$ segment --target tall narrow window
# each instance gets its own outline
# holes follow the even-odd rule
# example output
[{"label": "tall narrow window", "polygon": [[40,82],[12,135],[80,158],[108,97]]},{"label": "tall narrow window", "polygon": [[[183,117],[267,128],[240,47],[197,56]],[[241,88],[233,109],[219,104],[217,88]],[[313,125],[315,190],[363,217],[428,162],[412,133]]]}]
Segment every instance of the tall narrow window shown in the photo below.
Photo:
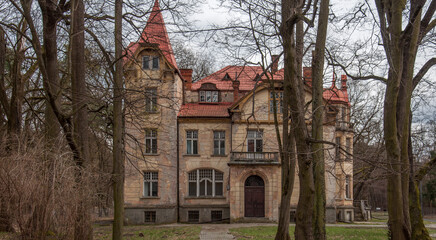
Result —
[{"label": "tall narrow window", "polygon": [[145,104],[146,112],[149,113],[153,113],[157,112],[157,89],[155,88],[150,88],[145,90]]},{"label": "tall narrow window", "polygon": [[149,56],[147,55],[142,57],[142,69],[147,70],[151,69],[155,70],[159,69],[159,56]]},{"label": "tall narrow window", "polygon": [[347,160],[351,160],[351,148],[352,142],[351,138],[346,138],[346,142]]},{"label": "tall narrow window", "polygon": [[274,113],[274,93],[275,93],[276,105],[277,109],[277,113],[282,114],[283,112],[283,92],[281,91],[275,91],[277,92],[270,92],[269,100],[270,104],[270,113]]},{"label": "tall narrow window", "polygon": [[155,69],[159,69],[159,56],[153,56],[152,65],[152,69],[157,70]]},{"label": "tall narrow window", "polygon": [[142,59],[142,68],[145,69],[150,69],[150,56],[143,56]]},{"label": "tall narrow window", "polygon": [[157,152],[157,131],[154,129],[146,129],[145,132],[145,153],[148,154],[156,154]]},{"label": "tall narrow window", "polygon": [[347,175],[345,179],[345,198],[347,199],[351,199],[351,176]]},{"label": "tall narrow window", "polygon": [[341,146],[340,137],[336,137],[335,141],[336,140],[335,156],[336,160],[339,161],[340,159],[340,148]]},{"label": "tall narrow window", "polygon": [[247,151],[250,152],[262,152],[263,150],[263,131],[259,130],[248,130],[247,135]]},{"label": "tall narrow window", "polygon": [[189,130],[191,131],[187,131],[187,154],[189,154],[193,155],[198,154],[198,131],[196,130]]},{"label": "tall narrow window", "polygon": [[214,131],[214,150],[213,154],[216,155],[225,155],[225,131]]},{"label": "tall narrow window", "polygon": [[346,122],[346,108],[344,107],[342,107],[341,114],[341,120],[342,122]]},{"label": "tall narrow window", "polygon": [[148,172],[144,172],[144,184],[143,195],[146,197],[154,197],[158,196],[158,172],[146,171]]},{"label": "tall narrow window", "polygon": [[199,197],[204,196],[211,196],[209,197],[222,196],[223,194],[223,173],[212,169],[199,169],[191,171],[188,175],[188,184],[189,188],[188,190],[189,196]]}]

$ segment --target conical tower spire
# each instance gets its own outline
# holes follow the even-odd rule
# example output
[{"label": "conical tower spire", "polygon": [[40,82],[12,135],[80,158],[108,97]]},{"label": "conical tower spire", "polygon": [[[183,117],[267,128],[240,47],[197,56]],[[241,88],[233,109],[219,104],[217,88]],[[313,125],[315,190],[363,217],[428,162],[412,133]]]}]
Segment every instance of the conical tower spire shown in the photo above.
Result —
[{"label": "conical tower spire", "polygon": [[177,70],[177,65],[169,38],[159,4],[159,0],[155,0],[153,8],[146,25],[143,31],[139,40],[139,43],[147,43],[158,44],[159,48],[163,53],[168,62],[174,66]]}]

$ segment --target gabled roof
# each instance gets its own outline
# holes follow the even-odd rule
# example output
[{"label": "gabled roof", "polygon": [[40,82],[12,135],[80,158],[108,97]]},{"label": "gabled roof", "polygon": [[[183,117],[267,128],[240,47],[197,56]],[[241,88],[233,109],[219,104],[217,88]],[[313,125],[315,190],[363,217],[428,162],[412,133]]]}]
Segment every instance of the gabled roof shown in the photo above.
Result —
[{"label": "gabled roof", "polygon": [[153,8],[146,25],[138,41],[130,43],[126,50],[127,52],[127,56],[131,57],[142,43],[157,44],[159,49],[161,50],[163,54],[166,59],[174,68],[178,69],[174,54],[168,35],[164,21],[159,4],[159,0],[155,0]]},{"label": "gabled roof", "polygon": [[[256,82],[255,80],[257,75],[261,75],[263,71],[262,66],[228,66],[192,84],[192,90],[195,91],[199,89],[203,83],[211,83],[215,84],[218,89],[222,91],[233,91],[232,83],[235,79],[240,82],[239,91],[248,91],[252,90]],[[274,80],[283,80],[283,69],[282,69],[273,74]],[[262,80],[267,80],[266,76],[262,76]],[[227,73],[230,79],[225,78]]]},{"label": "gabled roof", "polygon": [[228,110],[228,109],[232,104],[233,103],[224,102],[220,102],[222,103],[213,104],[193,103],[183,104],[179,112],[178,117],[225,117],[223,118],[228,117],[230,116]]},{"label": "gabled roof", "polygon": [[346,104],[350,106],[350,103],[348,99],[348,94],[346,90],[339,89],[335,86],[330,87],[332,88],[324,88],[323,94],[323,98],[329,103],[333,104],[337,104],[341,103],[342,104]]}]

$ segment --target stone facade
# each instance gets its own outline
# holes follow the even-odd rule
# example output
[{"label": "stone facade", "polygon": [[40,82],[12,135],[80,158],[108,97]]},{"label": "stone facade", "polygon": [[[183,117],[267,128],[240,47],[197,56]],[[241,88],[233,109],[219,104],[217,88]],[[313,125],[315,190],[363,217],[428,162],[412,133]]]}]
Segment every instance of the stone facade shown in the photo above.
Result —
[{"label": "stone facade", "polygon": [[[180,222],[213,222],[227,220],[233,222],[255,220],[278,221],[281,190],[281,171],[271,101],[275,95],[279,105],[282,89],[283,70],[273,69],[274,87],[262,76],[262,68],[249,66],[229,66],[195,83],[191,82],[192,70],[178,69],[159,8],[157,0],[152,14],[139,41],[130,45],[126,52],[125,67],[125,78],[127,93],[125,104],[126,136],[125,207],[126,221],[131,224]],[[334,85],[326,90],[324,96],[326,108],[325,114],[324,139],[341,147],[325,144],[327,216],[329,222],[353,220],[352,181],[353,166],[351,157],[353,133],[349,125],[349,106],[345,76],[340,89]],[[310,69],[304,68],[306,102],[311,101],[310,86],[311,82]],[[293,213],[298,203],[299,186],[297,169],[291,205]],[[310,126],[310,106],[306,123]]]}]

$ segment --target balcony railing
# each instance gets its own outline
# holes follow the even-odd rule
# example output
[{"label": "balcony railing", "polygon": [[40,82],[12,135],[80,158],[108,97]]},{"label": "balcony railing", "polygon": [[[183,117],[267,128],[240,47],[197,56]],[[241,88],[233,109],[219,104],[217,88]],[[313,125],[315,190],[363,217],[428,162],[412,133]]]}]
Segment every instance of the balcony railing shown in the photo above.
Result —
[{"label": "balcony railing", "polygon": [[243,164],[246,163],[257,164],[255,163],[263,164],[274,163],[278,163],[278,153],[276,152],[231,152],[231,157],[230,162],[233,163],[239,163]]}]

